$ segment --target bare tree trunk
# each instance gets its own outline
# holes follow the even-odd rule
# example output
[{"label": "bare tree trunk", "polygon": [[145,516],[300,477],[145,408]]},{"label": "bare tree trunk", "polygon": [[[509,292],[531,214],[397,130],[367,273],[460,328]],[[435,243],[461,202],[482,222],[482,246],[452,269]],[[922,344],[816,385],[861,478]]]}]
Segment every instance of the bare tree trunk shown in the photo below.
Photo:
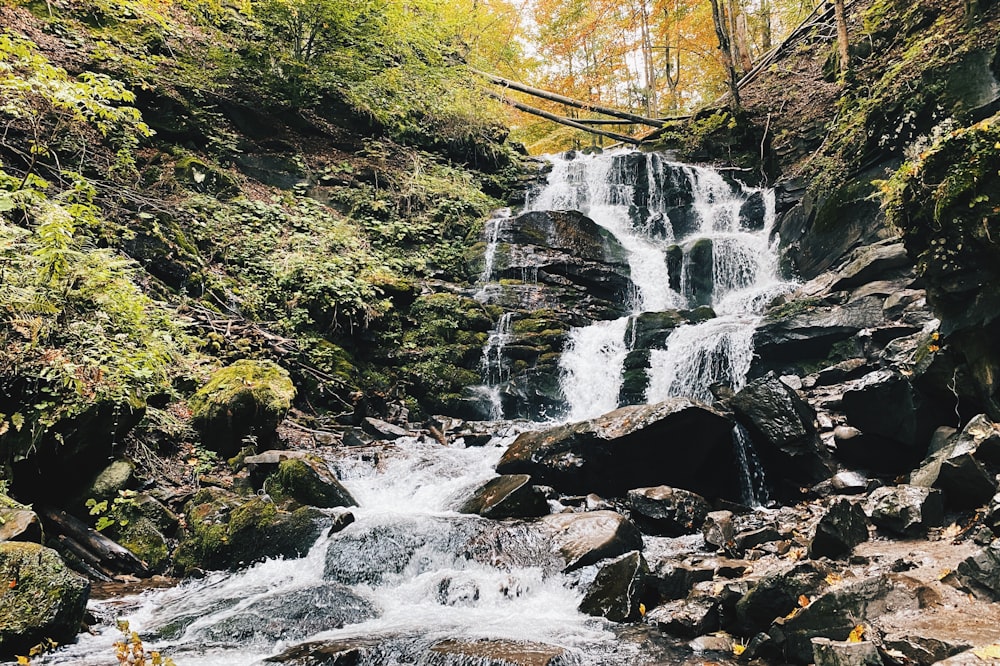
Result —
[{"label": "bare tree trunk", "polygon": [[848,36],[844,4],[844,0],[834,0],[834,9],[837,28],[841,79],[846,79],[849,69]]},{"label": "bare tree trunk", "polygon": [[730,39],[725,27],[725,19],[723,15],[719,0],[710,0],[713,14],[713,22],[719,42],[719,47],[722,53],[723,63],[729,74],[730,105],[733,110],[738,110],[741,105],[739,94],[738,79],[732,56]]}]

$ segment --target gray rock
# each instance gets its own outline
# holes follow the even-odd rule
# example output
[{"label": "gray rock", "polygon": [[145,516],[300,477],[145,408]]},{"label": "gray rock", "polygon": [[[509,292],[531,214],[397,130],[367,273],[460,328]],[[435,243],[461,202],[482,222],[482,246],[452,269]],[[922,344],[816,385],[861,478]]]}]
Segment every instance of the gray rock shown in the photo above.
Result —
[{"label": "gray rock", "polygon": [[911,265],[903,243],[898,241],[883,242],[864,246],[854,251],[846,264],[836,270],[837,278],[829,290],[836,291],[851,289],[860,285],[878,280],[884,280],[888,277],[895,277],[898,269],[907,268]]},{"label": "gray rock", "polygon": [[723,510],[709,512],[705,518],[702,528],[702,533],[706,543],[719,549],[730,551],[735,548],[735,531],[733,512]]},{"label": "gray rock", "polygon": [[408,431],[401,427],[373,417],[365,417],[360,424],[363,431],[375,439],[380,440],[394,440],[409,435]]},{"label": "gray rock", "polygon": [[62,644],[73,641],[82,623],[91,586],[87,579],[69,570],[56,552],[35,543],[3,542],[0,546],[0,579],[5,583],[0,598],[0,659],[11,659],[17,654],[27,654],[31,647],[48,637]]},{"label": "gray rock", "polygon": [[280,653],[263,660],[268,663],[279,663],[288,666],[357,666],[363,658],[368,658],[375,654],[380,643],[379,639],[365,638],[353,638],[344,640],[322,641],[314,641],[291,646]]},{"label": "gray rock", "polygon": [[565,649],[557,646],[531,642],[500,639],[481,639],[479,640],[446,640],[435,644],[419,663],[428,666],[451,666],[455,664],[476,664],[476,666],[557,666],[564,663]]},{"label": "gray rock", "polygon": [[736,534],[735,539],[737,547],[740,551],[745,551],[760,545],[771,542],[780,540],[782,536],[774,527],[767,526],[756,529],[743,531]]},{"label": "gray rock", "polygon": [[957,638],[950,638],[930,637],[923,635],[921,630],[914,630],[891,632],[883,636],[882,641],[886,649],[900,653],[915,664],[935,664],[973,647],[971,642]]},{"label": "gray rock", "polygon": [[813,660],[812,638],[823,637],[838,641],[845,641],[858,623],[871,623],[889,612],[916,610],[920,607],[917,591],[920,587],[919,581],[898,574],[888,574],[875,576],[843,584],[828,591],[813,599],[811,603],[792,616],[778,618],[772,626],[769,633],[776,643],[781,645],[785,659],[792,664],[807,664]]},{"label": "gray rock", "polygon": [[928,398],[915,388],[908,378],[898,372],[890,370],[877,370],[856,381],[844,393],[841,405],[850,425],[859,429],[864,436],[838,441],[837,456],[849,465],[891,473],[899,473],[911,470],[925,454],[927,443],[938,424],[947,420],[941,401]]},{"label": "gray rock", "polygon": [[633,519],[645,533],[662,536],[678,536],[697,532],[701,527],[710,509],[708,502],[698,494],[686,490],[664,486],[632,489],[628,493],[628,503],[631,510]]},{"label": "gray rock", "polygon": [[996,540],[991,544],[975,553],[959,563],[955,571],[957,580],[977,597],[993,601],[1000,601],[1000,540]]},{"label": "gray rock", "polygon": [[988,503],[997,490],[994,470],[1000,465],[1000,431],[984,414],[973,418],[959,434],[952,436],[944,446],[929,457],[911,474],[910,483],[914,485],[939,488],[944,491],[946,504],[956,509],[971,509],[980,507]]},{"label": "gray rock", "polygon": [[585,494],[594,492],[606,497],[622,496],[630,488],[665,485],[690,490],[706,497],[734,497],[739,488],[732,444],[731,423],[718,412],[686,399],[676,398],[655,404],[624,407],[592,420],[522,433],[507,450],[496,468],[499,474],[530,474],[537,483],[551,486],[565,494]]},{"label": "gray rock", "polygon": [[782,306],[769,312],[764,321],[754,334],[755,353],[765,362],[787,363],[792,362],[799,363],[807,359],[823,360],[829,356],[834,344],[851,338],[864,329],[873,329],[883,325],[885,321],[882,309],[882,298],[871,295],[840,306],[807,301],[802,307]]},{"label": "gray rock", "polygon": [[357,502],[324,462],[317,458],[307,456],[293,458],[281,461],[274,472],[268,477],[263,487],[267,492],[275,497],[293,499],[302,504],[324,508],[357,506]]},{"label": "gray rock", "polygon": [[714,600],[706,598],[693,598],[670,601],[660,606],[647,613],[646,618],[647,622],[653,625],[663,633],[684,638],[691,638],[715,631],[719,626],[719,619],[718,606]]},{"label": "gray rock", "polygon": [[835,502],[817,523],[814,536],[809,546],[809,556],[813,558],[823,557],[840,558],[850,555],[854,547],[868,539],[868,520],[860,505],[844,498]]},{"label": "gray rock", "polygon": [[655,563],[650,572],[647,582],[649,588],[655,592],[657,597],[662,600],[673,600],[685,598],[697,583],[712,580],[715,574],[715,568],[686,564],[671,560],[662,560]]},{"label": "gray rock", "polygon": [[685,248],[686,255],[683,269],[687,278],[685,295],[696,306],[707,305],[711,303],[714,286],[714,252],[713,241],[708,238],[700,238]]},{"label": "gray rock", "polygon": [[767,629],[776,618],[784,617],[799,606],[798,599],[803,595],[813,598],[825,585],[825,579],[830,570],[820,564],[811,562],[802,562],[766,574],[737,602],[736,609],[737,626],[742,634],[753,634]]},{"label": "gray rock", "polygon": [[549,507],[544,495],[533,486],[529,475],[521,474],[519,475],[505,475],[492,479],[478,489],[459,509],[460,513],[478,514],[484,517],[498,519],[536,517],[549,514]]},{"label": "gray rock", "polygon": [[868,478],[856,471],[842,471],[833,476],[831,480],[831,486],[837,493],[847,495],[854,495],[863,493],[867,489],[869,482]]},{"label": "gray rock", "polygon": [[813,653],[813,660],[816,666],[882,666],[883,663],[875,644],[868,641],[855,642],[839,641],[833,641],[827,638],[819,637],[812,639]]},{"label": "gray rock", "polygon": [[688,643],[688,647],[695,653],[708,652],[722,652],[731,653],[734,642],[733,637],[723,632],[716,632],[716,633],[697,637]]},{"label": "gray rock", "polygon": [[942,526],[944,518],[943,496],[940,490],[910,485],[878,487],[870,493],[866,505],[866,511],[874,524],[880,528],[905,536],[919,536],[925,534],[929,528]]},{"label": "gray rock", "polygon": [[593,511],[595,512],[554,514],[540,518],[540,523],[551,531],[553,550],[558,553],[564,562],[566,571],[593,564],[602,559],[617,556],[633,550],[642,550],[642,537],[635,525],[623,516],[611,511]]},{"label": "gray rock", "polygon": [[595,616],[601,616],[616,622],[632,622],[641,619],[639,604],[645,590],[645,584],[649,569],[645,560],[639,551],[632,551],[602,566],[595,579],[588,589],[579,606],[581,612]]},{"label": "gray rock", "polygon": [[749,432],[759,454],[767,469],[772,471],[772,476],[789,481],[791,486],[812,485],[830,476],[831,470],[827,456],[822,449],[813,427],[814,411],[794,391],[776,377],[772,373],[751,382],[728,401]]}]

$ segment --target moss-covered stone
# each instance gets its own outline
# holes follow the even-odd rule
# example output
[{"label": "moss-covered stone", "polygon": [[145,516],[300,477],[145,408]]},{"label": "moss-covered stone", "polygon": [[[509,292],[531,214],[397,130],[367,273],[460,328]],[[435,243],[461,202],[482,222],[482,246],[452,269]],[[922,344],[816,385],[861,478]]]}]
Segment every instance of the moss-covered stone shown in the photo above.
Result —
[{"label": "moss-covered stone", "polygon": [[292,499],[306,505],[327,508],[347,506],[357,506],[356,502],[347,489],[343,487],[322,461],[293,458],[280,462],[277,469],[267,480],[264,487],[272,497]]},{"label": "moss-covered stone", "polygon": [[181,574],[201,569],[232,569],[271,557],[296,557],[304,555],[315,541],[321,531],[325,514],[312,507],[301,507],[290,512],[282,510],[270,500],[259,496],[244,498],[218,488],[207,488],[198,492],[185,509],[187,529],[173,561]]},{"label": "moss-covered stone", "polygon": [[141,515],[116,530],[116,541],[126,548],[144,562],[153,573],[163,573],[169,565],[170,548],[166,538],[157,528],[156,524],[150,519]]},{"label": "moss-covered stone", "polygon": [[48,638],[61,643],[73,640],[81,626],[91,585],[87,579],[69,570],[55,551],[34,543],[5,542],[0,544],[0,617],[0,659],[10,658],[17,654],[26,654],[31,647]]},{"label": "moss-covered stone", "polygon": [[295,388],[287,372],[273,362],[248,360],[241,360],[216,372],[207,383],[194,394],[190,401],[193,425],[200,431],[205,446],[227,457],[237,453],[245,436],[255,436],[262,444],[272,440],[277,426],[289,408],[295,395]]},{"label": "moss-covered stone", "polygon": [[207,192],[222,196],[231,196],[239,192],[239,186],[232,176],[215,167],[209,165],[203,161],[193,156],[183,156],[176,161],[174,167],[174,175],[177,180],[186,186],[200,192]]}]

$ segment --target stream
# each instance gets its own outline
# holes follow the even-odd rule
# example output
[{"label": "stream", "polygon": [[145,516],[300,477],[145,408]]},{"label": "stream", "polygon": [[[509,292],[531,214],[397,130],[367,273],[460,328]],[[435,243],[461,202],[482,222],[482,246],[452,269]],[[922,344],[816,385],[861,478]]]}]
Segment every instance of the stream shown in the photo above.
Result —
[{"label": "stream", "polygon": [[[361,506],[351,509],[356,521],[338,534],[322,536],[304,559],[267,561],[235,573],[219,573],[134,597],[90,603],[93,613],[110,621],[122,616],[144,637],[147,649],[160,649],[180,666],[253,665],[305,641],[333,641],[360,646],[358,661],[308,662],[366,664],[446,664],[457,666],[497,663],[479,658],[446,655],[432,649],[443,641],[505,640],[557,646],[564,652],[550,664],[607,666],[683,662],[671,648],[623,638],[623,627],[576,610],[596,566],[565,574],[529,521],[494,521],[455,512],[472,491],[496,475],[494,467],[518,431],[536,425],[506,422],[495,388],[509,377],[501,349],[512,339],[511,316],[503,316],[484,348],[482,393],[496,422],[493,439],[484,447],[466,447],[460,439],[445,447],[425,437],[407,437],[379,450],[377,465],[367,447],[330,456],[329,462]],[[708,168],[670,163],[657,154],[644,155],[646,179],[643,183],[619,151],[595,156],[553,156],[547,184],[532,192],[526,207],[533,210],[577,209],[611,232],[627,252],[632,290],[627,317],[597,321],[571,330],[559,362],[560,384],[566,403],[563,421],[592,418],[620,406],[623,365],[631,348],[629,320],[642,313],[709,305],[719,316],[673,329],[662,348],[651,350],[646,399],[650,402],[677,395],[711,401],[710,385],[723,382],[738,390],[745,380],[753,354],[752,335],[765,304],[790,287],[779,278],[771,232],[774,220],[774,192],[746,187]],[[113,665],[117,631],[109,627],[41,659],[41,664]],[[487,224],[487,257],[477,296],[482,300],[499,287],[491,281],[498,230],[512,219],[510,210],[500,211]],[[750,503],[761,503],[764,482],[745,433],[735,433]],[[671,203],[662,190],[666,181],[691,193],[687,226],[666,223]],[[691,261],[708,240],[712,248],[710,292]],[[667,254],[680,247],[682,275],[672,275]],[[644,214],[634,214],[636,187],[645,190]]]}]

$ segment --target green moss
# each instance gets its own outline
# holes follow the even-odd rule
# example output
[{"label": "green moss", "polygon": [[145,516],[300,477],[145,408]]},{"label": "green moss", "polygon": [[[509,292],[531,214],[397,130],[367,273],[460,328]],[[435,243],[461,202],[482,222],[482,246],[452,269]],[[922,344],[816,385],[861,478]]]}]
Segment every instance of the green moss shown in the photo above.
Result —
[{"label": "green moss", "polygon": [[767,320],[776,321],[792,317],[811,310],[822,304],[822,299],[813,297],[807,297],[788,302],[769,309],[766,314]]},{"label": "green moss", "polygon": [[150,519],[140,515],[116,531],[116,540],[148,565],[151,571],[161,573],[169,566],[169,547],[164,536]]},{"label": "green moss", "polygon": [[244,437],[251,436],[267,442],[273,437],[275,429],[290,407],[295,394],[295,388],[287,372],[275,363],[267,361],[242,360],[215,372],[209,381],[191,397],[192,423],[202,434],[203,443],[209,448],[229,457],[237,451]]},{"label": "green moss", "polygon": [[292,499],[306,505],[327,508],[356,505],[354,500],[346,490],[327,469],[324,463],[318,459],[308,461],[301,459],[289,459],[281,462],[276,470],[267,480],[264,487],[272,497]]}]

